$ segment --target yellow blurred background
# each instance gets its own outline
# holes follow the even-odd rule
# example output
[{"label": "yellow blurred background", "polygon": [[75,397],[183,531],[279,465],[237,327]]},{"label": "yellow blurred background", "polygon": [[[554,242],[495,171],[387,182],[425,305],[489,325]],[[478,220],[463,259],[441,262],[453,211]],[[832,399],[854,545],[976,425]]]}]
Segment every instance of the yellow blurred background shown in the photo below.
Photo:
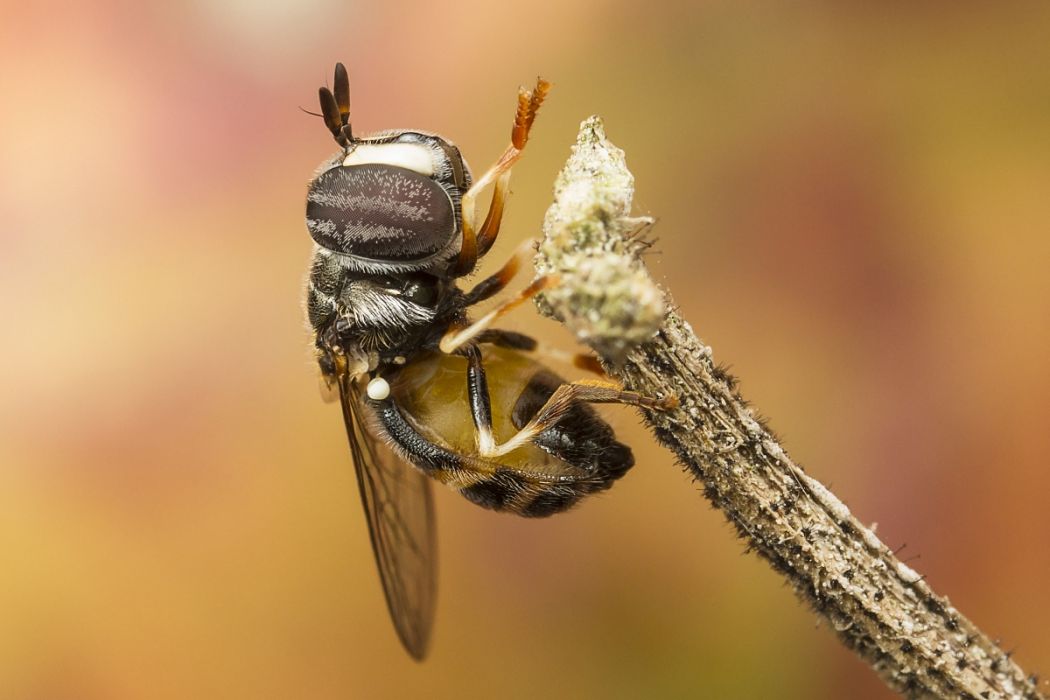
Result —
[{"label": "yellow blurred background", "polygon": [[[489,271],[540,224],[553,180],[584,117],[599,112],[637,175],[639,211],[659,217],[653,269],[795,456],[842,498],[938,590],[1009,649],[1027,670],[1050,672],[1050,428],[1050,41],[1050,5],[1044,2],[959,3],[545,2],[528,3],[274,2],[52,2],[3,4],[0,17],[0,304],[4,328],[0,410],[0,699],[13,700],[503,697],[883,698],[888,692],[742,543],[626,408],[608,414],[636,450],[639,465],[611,491],[549,521],[527,521],[483,511],[449,492],[438,492],[441,594],[431,657],[418,666],[402,651],[387,620],[337,408],[319,402],[299,303],[310,244],[303,221],[305,182],[334,145],[319,119],[306,115],[337,59],[351,70],[355,131],[408,127],[435,130],[456,141],[478,171],[506,144],[516,88],[540,73],[556,83],[516,177],[504,232],[485,269]],[[507,324],[567,347],[567,334],[526,309]]]}]

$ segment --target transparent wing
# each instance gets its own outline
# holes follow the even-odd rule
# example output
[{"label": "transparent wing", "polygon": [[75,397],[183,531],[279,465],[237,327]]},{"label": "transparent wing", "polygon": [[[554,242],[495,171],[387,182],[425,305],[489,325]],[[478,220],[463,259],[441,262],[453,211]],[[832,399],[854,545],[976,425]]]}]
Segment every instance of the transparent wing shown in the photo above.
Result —
[{"label": "transparent wing", "polygon": [[433,503],[429,478],[401,458],[380,438],[372,433],[361,412],[365,410],[358,390],[349,377],[345,376],[339,381],[342,410],[376,560],[391,617],[401,641],[413,658],[420,660],[425,656],[433,621],[436,595],[436,545]]}]

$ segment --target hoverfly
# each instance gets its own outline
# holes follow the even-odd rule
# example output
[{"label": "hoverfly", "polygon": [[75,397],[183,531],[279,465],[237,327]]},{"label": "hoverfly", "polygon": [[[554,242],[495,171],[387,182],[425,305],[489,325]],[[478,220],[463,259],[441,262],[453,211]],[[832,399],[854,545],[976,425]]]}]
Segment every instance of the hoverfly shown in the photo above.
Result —
[{"label": "hoverfly", "polygon": [[[509,147],[476,182],[455,144],[438,135],[418,130],[394,130],[358,137],[351,130],[348,73],[337,63],[333,89],[319,88],[321,116],[341,149],[322,164],[309,185],[306,212],[308,230],[315,244],[304,303],[325,388],[340,402],[373,547],[390,614],[404,647],[418,661],[426,652],[435,606],[436,552],[431,479],[445,484],[480,506],[537,518],[564,511],[587,494],[607,489],[634,464],[632,453],[588,404],[605,402],[660,408],[666,403],[626,391],[604,379],[567,383],[529,355],[538,345],[528,336],[492,327],[497,319],[557,281],[544,276],[473,322],[466,310],[502,291],[531,256],[530,245],[523,246],[499,271],[464,291],[454,281],[469,275],[497,239],[512,167],[521,156],[538,110],[551,85],[540,78],[533,90],[520,89]],[[478,225],[474,202],[488,185],[493,187],[487,217]]]}]

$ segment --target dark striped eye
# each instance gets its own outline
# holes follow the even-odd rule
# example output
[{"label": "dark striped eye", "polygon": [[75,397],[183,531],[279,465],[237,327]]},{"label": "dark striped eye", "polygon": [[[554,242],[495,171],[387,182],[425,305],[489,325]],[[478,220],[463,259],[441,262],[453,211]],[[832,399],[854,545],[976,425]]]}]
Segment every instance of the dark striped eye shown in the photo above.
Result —
[{"label": "dark striped eye", "polygon": [[370,163],[332,168],[318,176],[310,185],[307,201],[307,225],[313,240],[322,247],[337,252],[377,260],[398,262],[424,259],[446,248],[457,232],[454,206],[448,194],[435,180],[404,168],[385,164]]}]

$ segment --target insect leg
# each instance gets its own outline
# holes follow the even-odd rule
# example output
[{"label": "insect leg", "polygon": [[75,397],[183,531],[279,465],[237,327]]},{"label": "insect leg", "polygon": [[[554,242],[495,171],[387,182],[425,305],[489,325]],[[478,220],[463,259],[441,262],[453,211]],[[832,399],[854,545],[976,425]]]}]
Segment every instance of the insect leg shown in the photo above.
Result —
[{"label": "insect leg", "polygon": [[483,344],[489,344],[514,350],[519,350],[529,352],[537,350],[539,343],[532,337],[521,333],[499,329],[489,329],[479,333],[475,340],[476,343]]},{"label": "insect leg", "polygon": [[513,297],[503,302],[487,313],[477,321],[463,328],[452,328],[444,335],[439,343],[439,347],[442,352],[451,354],[490,327],[496,320],[533,297],[537,294],[558,284],[559,278],[554,275],[547,275],[535,279],[530,285]]},{"label": "insect leg", "polygon": [[478,257],[485,255],[494,243],[499,233],[507,197],[509,193],[509,185],[511,172],[509,168],[497,178],[493,190],[493,194],[486,217],[477,235]]},{"label": "insect leg", "polygon": [[495,447],[495,440],[492,429],[492,421],[491,406],[486,374],[483,364],[481,352],[477,345],[471,344],[463,348],[463,353],[466,357],[468,362],[467,375],[467,388],[472,418],[476,429],[477,446],[480,454],[489,454]]},{"label": "insect leg", "polygon": [[[521,156],[537,113],[551,86],[546,80],[538,79],[534,90],[519,89],[518,103],[511,136],[511,143],[497,160],[471,187],[461,198],[462,242],[455,271],[459,276],[466,275],[474,269],[478,258],[490,248],[498,233],[509,184],[510,170]],[[475,209],[476,201],[481,190],[494,182],[495,186],[489,212],[480,232],[476,233]]]},{"label": "insect leg", "polygon": [[540,342],[529,336],[516,332],[499,329],[489,329],[482,332],[474,339],[477,344],[489,344],[511,349],[529,352],[602,376],[607,376],[602,366],[595,356],[584,353],[570,353],[560,349]]},{"label": "insect leg", "polygon": [[583,353],[571,353],[556,347],[537,342],[533,350],[537,355],[604,377],[608,376],[599,361],[594,355]]},{"label": "insect leg", "polygon": [[[496,455],[505,453],[498,450],[493,433],[492,424],[491,401],[481,352],[477,344],[470,344],[462,350],[468,361],[467,376],[467,388],[472,418],[476,429],[476,440],[479,453],[484,456]],[[636,401],[638,405],[645,405],[645,398],[631,392],[622,392],[616,385],[596,386],[600,393],[595,393],[595,387],[582,383],[571,385],[563,385],[558,391],[574,386],[579,387],[588,386],[587,390],[577,389],[578,392],[590,390],[592,399],[582,398],[582,400],[602,401],[600,392],[609,389],[614,391],[615,397],[606,400],[626,403]],[[530,438],[556,423],[563,413],[570,407],[574,397],[570,396],[558,404],[557,414],[547,418],[542,426],[531,434]],[[546,404],[522,431],[527,429],[543,415]],[[554,399],[557,393],[548,400],[548,406]]]},{"label": "insect leg", "polygon": [[673,397],[658,399],[644,396],[636,392],[625,391],[615,383],[605,380],[583,380],[560,386],[521,430],[513,437],[501,445],[494,445],[491,452],[480,452],[484,457],[494,457],[506,454],[530,442],[538,435],[557,423],[572,406],[575,402],[602,403],[615,403],[637,406],[657,410],[667,410],[677,405],[677,399]]},{"label": "insect leg", "polygon": [[490,298],[504,289],[517,275],[536,249],[536,239],[530,238],[523,242],[504,265],[495,273],[481,281],[467,292],[463,302],[465,306],[471,306]]}]

